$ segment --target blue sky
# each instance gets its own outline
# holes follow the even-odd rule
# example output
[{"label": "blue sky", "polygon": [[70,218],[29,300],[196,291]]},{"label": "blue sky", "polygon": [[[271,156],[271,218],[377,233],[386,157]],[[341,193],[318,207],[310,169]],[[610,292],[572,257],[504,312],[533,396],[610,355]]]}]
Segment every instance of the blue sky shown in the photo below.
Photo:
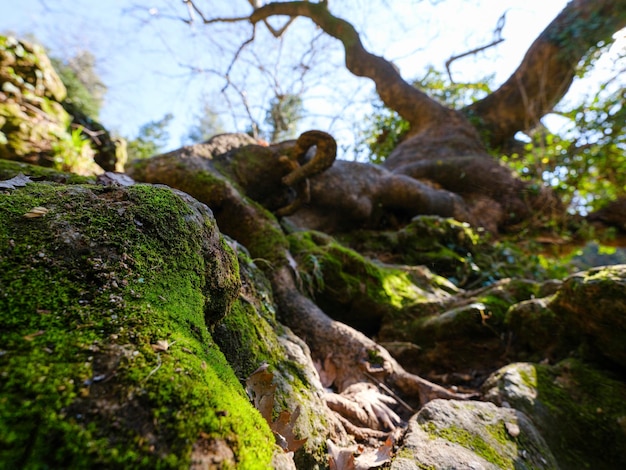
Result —
[{"label": "blue sky", "polygon": [[[249,30],[243,25],[235,34],[224,28],[216,30],[197,24],[192,27],[166,17],[186,13],[179,2],[163,0],[115,0],[99,1],[77,0],[20,0],[0,15],[0,31],[13,31],[20,35],[33,33],[57,56],[68,57],[81,48],[89,49],[97,56],[99,74],[109,89],[101,118],[105,125],[125,136],[133,137],[142,124],[172,113],[176,117],[170,129],[170,149],[179,146],[198,112],[202,97],[207,98],[222,116],[228,131],[242,131],[249,124],[241,106],[241,94],[229,88],[226,95],[219,94],[225,83],[215,72],[191,73],[189,66],[225,71],[235,49],[235,42],[248,36]],[[498,18],[507,10],[503,44],[478,56],[455,62],[453,70],[455,79],[471,81],[495,73],[497,83],[507,78],[517,65],[532,41],[568,1],[564,0],[446,0],[433,7],[428,1],[395,0],[384,2],[398,9],[390,12],[370,0],[352,0],[348,2],[330,2],[333,11],[351,21],[363,34],[364,44],[374,52],[394,61],[406,78],[418,77],[429,63],[440,69],[448,57],[477,47],[490,41]],[[323,38],[318,41],[324,55],[311,59],[318,72],[315,79],[305,85],[307,99],[304,104],[310,116],[302,125],[302,130],[314,127],[329,130],[342,142],[350,142],[354,122],[367,113],[373,89],[368,80],[354,78],[342,68],[343,53],[331,38]],[[288,38],[281,44],[263,31],[258,31],[258,46],[253,51],[257,58],[249,57],[238,62],[232,73],[240,82],[253,114],[261,122],[271,88],[277,84],[257,74],[258,60],[266,59],[278,69],[292,56],[299,57],[306,48],[315,30],[307,20],[300,20],[290,28]],[[213,11],[225,14],[247,13],[250,9],[247,0],[232,0],[228,2],[213,2]],[[279,89],[286,91],[295,91],[303,83],[288,74],[280,78]]]}]

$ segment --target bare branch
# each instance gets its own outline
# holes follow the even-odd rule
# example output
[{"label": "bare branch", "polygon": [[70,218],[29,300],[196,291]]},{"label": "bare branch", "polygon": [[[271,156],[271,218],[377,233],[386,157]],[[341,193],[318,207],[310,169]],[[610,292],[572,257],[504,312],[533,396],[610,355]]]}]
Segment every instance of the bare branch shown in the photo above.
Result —
[{"label": "bare branch", "polygon": [[182,0],[184,4],[186,4],[188,9],[190,13],[190,20],[182,20],[189,24],[193,22],[193,12],[195,12],[201,19],[204,24],[221,23],[232,23],[246,21],[250,20],[248,16],[238,17],[227,17],[207,18],[202,11],[196,4],[194,0]]},{"label": "bare branch", "polygon": [[331,14],[328,9],[326,3],[313,3],[298,1],[291,2],[270,3],[254,11],[250,17],[250,21],[254,24],[273,16],[281,15],[293,17],[302,16],[309,18],[326,33],[342,42],[345,52],[345,60],[348,70],[357,76],[370,78],[376,85],[377,91],[382,100],[386,105],[395,110],[410,123],[414,132],[432,122],[434,117],[446,115],[446,109],[441,105],[405,81],[391,63],[383,58],[372,54],[365,49],[355,28],[348,22]]},{"label": "bare branch", "polygon": [[[225,73],[227,80],[230,75],[230,73],[235,63],[239,57],[241,53],[245,47],[253,42],[255,38],[256,30],[255,24],[253,25],[253,29],[251,37],[240,45],[227,69],[226,74]],[[227,85],[220,91],[224,92],[228,87],[228,82]]]},{"label": "bare branch", "polygon": [[446,70],[451,83],[455,83],[452,77],[450,66],[452,62],[459,59],[467,56],[476,54],[499,44],[505,40],[501,38],[488,44],[471,50],[458,55],[451,56],[445,63]]},{"label": "bare branch", "polygon": [[488,44],[471,50],[458,55],[452,56],[445,62],[446,71],[447,71],[449,79],[451,83],[455,83],[450,70],[450,66],[452,62],[459,59],[467,56],[476,54],[499,44],[505,40],[502,37],[502,32],[505,25],[506,20],[506,16],[507,10],[499,18],[493,33],[493,40]]}]

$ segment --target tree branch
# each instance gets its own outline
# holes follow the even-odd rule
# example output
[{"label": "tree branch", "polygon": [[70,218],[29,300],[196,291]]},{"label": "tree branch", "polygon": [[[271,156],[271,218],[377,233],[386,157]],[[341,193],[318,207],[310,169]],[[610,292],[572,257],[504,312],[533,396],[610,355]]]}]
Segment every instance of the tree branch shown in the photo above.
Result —
[{"label": "tree branch", "polygon": [[350,72],[357,76],[369,78],[374,81],[378,93],[383,102],[389,107],[395,110],[410,123],[413,133],[446,114],[446,108],[430,98],[424,93],[418,90],[404,80],[392,64],[383,58],[372,54],[365,49],[355,28],[348,22],[331,14],[324,3],[313,3],[298,1],[292,2],[270,3],[255,10],[250,17],[250,21],[255,24],[272,16],[282,15],[292,17],[301,16],[309,18],[326,33],[342,42],[345,52],[345,58],[346,66]]},{"label": "tree branch", "polygon": [[512,138],[517,131],[529,130],[537,124],[540,118],[552,110],[565,94],[571,85],[581,59],[602,42],[610,43],[612,34],[626,26],[626,0],[572,0],[532,44],[519,67],[507,81],[497,90],[485,98],[471,105],[464,110],[477,126],[489,146],[493,148],[499,148]]}]

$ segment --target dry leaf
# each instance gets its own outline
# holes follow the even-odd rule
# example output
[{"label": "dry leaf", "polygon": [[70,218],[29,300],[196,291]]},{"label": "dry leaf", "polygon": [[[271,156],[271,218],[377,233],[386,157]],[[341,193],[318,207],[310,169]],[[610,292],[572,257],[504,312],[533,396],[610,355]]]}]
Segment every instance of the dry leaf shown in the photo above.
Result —
[{"label": "dry leaf", "polygon": [[391,454],[393,447],[393,441],[390,436],[378,449],[367,449],[360,455],[354,459],[355,466],[355,470],[366,470],[379,467],[391,460]]},{"label": "dry leaf", "polygon": [[276,386],[273,382],[274,375],[268,370],[268,364],[264,363],[254,372],[250,376],[246,381],[246,390],[248,394],[254,402],[254,405],[268,423],[275,436],[277,443],[286,451],[296,451],[305,443],[307,439],[297,439],[294,433],[295,423],[300,413],[300,407],[297,407],[294,413],[284,410],[279,414],[278,418],[274,422],[272,419]]},{"label": "dry leaf", "polygon": [[167,340],[158,340],[155,344],[151,344],[152,349],[156,352],[166,351],[169,349],[170,345]]},{"label": "dry leaf", "polygon": [[348,448],[342,448],[336,445],[331,441],[327,439],[327,446],[329,458],[329,466],[331,470],[356,470],[355,466],[354,451],[356,450],[356,446],[352,446]]},{"label": "dry leaf", "polygon": [[15,189],[18,187],[24,187],[27,183],[32,182],[30,178],[21,173],[16,176],[8,180],[0,181],[0,189]]},{"label": "dry leaf", "polygon": [[272,430],[286,441],[286,448],[283,449],[294,452],[304,445],[308,438],[301,439],[297,439],[294,433],[294,429],[296,421],[300,414],[300,407],[298,406],[295,411],[291,413],[285,410],[280,413],[278,419],[270,424]]},{"label": "dry leaf", "polygon": [[37,206],[32,209],[24,215],[24,217],[29,218],[37,218],[45,216],[49,211],[46,207]]},{"label": "dry leaf", "polygon": [[[331,470],[367,470],[380,467],[391,460],[391,454],[393,447],[393,441],[390,436],[378,449],[353,446],[343,448],[336,445],[330,440],[327,441],[327,446],[329,457],[329,465]],[[363,452],[356,457],[355,454],[359,452]]]},{"label": "dry leaf", "polygon": [[331,387],[335,380],[337,375],[337,369],[332,359],[332,353],[330,353],[325,357],[323,365],[317,359],[314,364],[319,374],[322,385],[327,388]]},{"label": "dry leaf", "polygon": [[273,374],[268,371],[268,365],[265,363],[254,372],[250,376],[246,381],[246,389],[250,398],[254,400],[254,405],[270,425],[272,422],[272,416],[276,386],[273,382]]}]

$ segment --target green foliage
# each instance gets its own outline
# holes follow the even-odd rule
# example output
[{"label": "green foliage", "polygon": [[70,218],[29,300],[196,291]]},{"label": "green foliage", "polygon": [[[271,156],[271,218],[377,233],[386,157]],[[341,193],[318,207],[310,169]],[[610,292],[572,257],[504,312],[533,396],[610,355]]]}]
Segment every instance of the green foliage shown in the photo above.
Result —
[{"label": "green foliage", "polygon": [[81,163],[85,161],[91,161],[93,158],[93,151],[88,140],[85,137],[81,128],[77,128],[59,137],[59,140],[53,143],[53,147],[55,168],[60,169],[71,169],[76,172],[80,172],[81,168]]},{"label": "green foliage", "polygon": [[95,69],[95,56],[89,51],[80,51],[77,55],[67,60],[62,60],[58,58],[51,58],[52,63],[67,90],[67,96],[64,103],[67,107],[70,114],[74,109],[94,120],[98,120],[99,115],[103,102],[104,95],[106,91],[106,87],[99,77]]},{"label": "green foliage", "polygon": [[213,110],[209,102],[205,100],[202,103],[201,108],[199,113],[195,115],[196,124],[191,127],[185,139],[187,141],[193,144],[204,142],[213,136],[225,132],[224,126],[219,114]]},{"label": "green foliage", "polygon": [[360,137],[355,150],[356,155],[365,154],[365,157],[370,161],[377,164],[382,163],[385,159],[398,144],[406,134],[410,127],[408,122],[400,117],[397,112],[385,107],[381,102],[374,103],[374,113],[365,120],[364,127],[359,131]]},{"label": "green foliage", "polygon": [[[365,154],[366,158],[373,163],[381,163],[402,140],[410,128],[409,123],[398,115],[398,113],[386,107],[379,101],[373,104],[375,110],[372,116],[367,119],[360,131],[361,135],[356,150],[357,155]],[[488,95],[491,91],[490,83],[493,77],[489,77],[476,83],[453,83],[445,73],[437,70],[431,66],[427,70],[423,78],[414,81],[412,85],[423,91],[432,98],[453,109],[460,109]]]},{"label": "green foliage", "polygon": [[460,109],[473,103],[487,96],[491,91],[492,76],[486,78],[478,82],[474,83],[461,82],[459,83],[451,81],[449,76],[431,66],[428,69],[424,77],[413,82],[413,86],[426,92],[430,97],[435,99],[448,107],[455,109]]},{"label": "green foliage", "polygon": [[297,130],[297,123],[302,118],[303,112],[303,104],[300,96],[293,94],[277,94],[270,102],[270,107],[266,114],[266,123],[270,128],[267,133],[268,140],[271,142],[277,142],[288,139],[295,138]]},{"label": "green foliage", "polygon": [[154,156],[163,150],[169,138],[169,134],[167,128],[174,117],[170,112],[159,120],[148,122],[141,127],[136,138],[128,140],[127,151],[129,160],[147,158]]},{"label": "green foliage", "polygon": [[608,91],[605,85],[600,91],[590,98],[559,114],[569,121],[559,133],[554,133],[541,125],[530,134],[531,140],[524,147],[523,152],[503,157],[503,161],[507,163],[521,175],[530,178],[539,177],[557,192],[565,204],[569,205],[571,211],[585,214],[600,207],[609,201],[626,195],[626,159],[624,155],[626,148],[626,92],[622,89]]}]

